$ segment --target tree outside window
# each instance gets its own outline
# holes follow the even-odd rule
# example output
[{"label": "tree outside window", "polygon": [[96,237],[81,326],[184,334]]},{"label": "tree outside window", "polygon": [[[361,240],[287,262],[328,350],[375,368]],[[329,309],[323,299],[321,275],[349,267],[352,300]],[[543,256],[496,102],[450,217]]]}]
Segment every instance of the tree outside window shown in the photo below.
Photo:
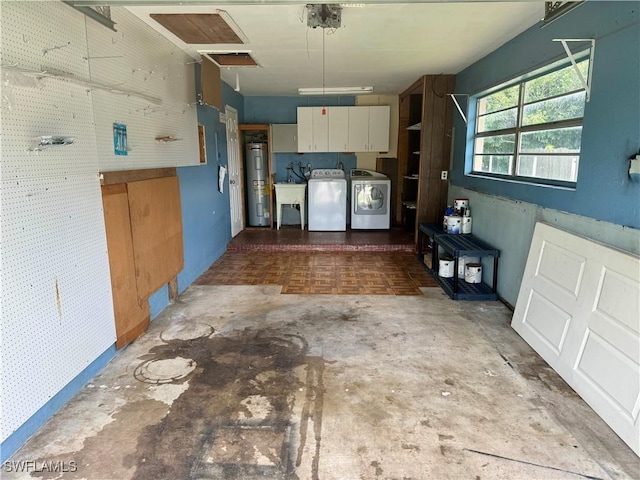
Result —
[{"label": "tree outside window", "polygon": [[[474,149],[473,172],[499,176],[516,177],[527,180],[576,183],[577,177],[586,93],[577,73],[571,64],[561,69],[502,89],[477,99],[476,133]],[[588,77],[589,60],[583,60],[577,64],[584,78]]]}]

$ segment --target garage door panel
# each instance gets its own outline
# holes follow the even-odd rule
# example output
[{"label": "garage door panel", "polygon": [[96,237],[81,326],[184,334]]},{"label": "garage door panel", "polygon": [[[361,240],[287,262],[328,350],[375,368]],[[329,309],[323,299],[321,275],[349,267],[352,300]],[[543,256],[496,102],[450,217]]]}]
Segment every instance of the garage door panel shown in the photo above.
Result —
[{"label": "garage door panel", "polygon": [[621,323],[637,335],[639,332],[640,325],[638,321],[640,317],[640,284],[637,279],[633,279],[611,269],[603,268],[601,279],[596,296],[595,312]]},{"label": "garage door panel", "polygon": [[535,229],[519,295],[512,322],[512,326],[568,383],[636,453],[640,455],[640,420],[638,416],[640,401],[640,285],[640,258],[538,222]]},{"label": "garage door panel", "polygon": [[[576,372],[583,375],[587,381],[600,391],[600,393],[622,408],[631,421],[635,421],[638,412],[634,412],[640,391],[640,379],[638,375],[638,363],[621,353],[619,349],[594,332],[588,332],[585,338],[584,346],[576,362]],[[601,361],[606,358],[606,362]]]},{"label": "garage door panel", "polygon": [[[524,315],[523,324],[531,329],[531,330],[547,348],[551,350],[553,357],[559,356],[561,352],[569,325],[571,321],[571,315],[534,290],[532,290],[530,296],[529,302]],[[544,358],[549,363],[553,363],[556,358]]]},{"label": "garage door panel", "polygon": [[540,254],[536,277],[540,277],[549,282],[554,286],[563,290],[574,298],[578,297],[586,263],[586,259],[556,244],[549,241],[544,241]]},{"label": "garage door panel", "polygon": [[589,321],[589,331],[593,332],[601,337],[637,364],[640,363],[640,337],[635,331],[616,319],[596,311]]}]

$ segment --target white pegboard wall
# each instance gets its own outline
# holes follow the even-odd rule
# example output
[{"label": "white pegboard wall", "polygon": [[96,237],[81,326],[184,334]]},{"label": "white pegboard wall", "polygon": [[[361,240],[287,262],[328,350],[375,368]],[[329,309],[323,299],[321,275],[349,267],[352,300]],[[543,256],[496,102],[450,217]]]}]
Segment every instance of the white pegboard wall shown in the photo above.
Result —
[{"label": "white pegboard wall", "polygon": [[51,70],[64,71],[84,79],[88,79],[88,62],[84,59],[87,55],[86,46],[86,36],[84,15],[70,7],[59,2],[25,1],[3,2],[1,11],[2,21],[2,66],[17,64],[22,67],[34,70]]},{"label": "white pegboard wall", "polygon": [[[1,389],[2,417],[0,432],[2,442],[111,345],[115,339],[115,331],[108,260],[100,188],[97,176],[97,163],[92,94],[80,85],[53,78],[40,80],[37,86],[3,85],[2,93],[10,92],[11,105],[2,104],[2,147],[0,204],[1,242],[1,339],[2,383]],[[89,79],[84,16],[61,2],[2,2],[2,63],[36,71],[61,71],[84,80]],[[66,135],[75,137],[74,145],[52,147],[42,152],[28,152],[33,137],[41,135]]]},{"label": "white pegboard wall", "polygon": [[[1,60],[4,72],[3,96],[9,100],[2,103],[2,156],[1,171],[3,179],[52,176],[97,172],[95,133],[93,125],[93,107],[90,94],[85,87],[55,78],[41,78],[37,80],[32,76],[23,76],[10,71],[6,66],[15,66],[35,71],[56,71],[69,73],[82,79],[88,79],[89,75],[86,48],[86,35],[83,15],[60,3],[30,2],[9,2],[2,5],[2,47]],[[38,137],[45,135],[61,135],[74,137],[74,145],[51,147],[40,152],[29,151]]]},{"label": "white pegboard wall", "polygon": [[1,325],[3,378],[2,387],[2,441],[8,436],[115,341],[115,332],[107,250],[102,211],[102,202],[97,178],[92,175],[3,181],[1,190],[2,256],[1,282],[2,320]]},{"label": "white pegboard wall", "polygon": [[[3,111],[2,134],[2,179],[44,177],[89,173],[97,174],[96,144],[91,99],[83,88],[53,79],[43,79],[38,88],[19,87],[13,88],[12,97],[13,104],[10,111]],[[40,151],[30,151],[41,135],[60,135],[73,137],[74,141],[72,145],[49,146]]]},{"label": "white pegboard wall", "polygon": [[[94,22],[87,24],[89,59],[92,79],[161,99],[163,104],[158,105],[134,95],[122,96],[103,91],[93,91],[94,110],[98,113],[95,118],[99,167],[100,171],[174,166],[199,165],[195,80],[193,59],[124,8],[111,8],[112,18],[116,23],[117,33],[105,28]],[[117,156],[114,152],[112,126],[114,122],[127,124],[128,156]],[[160,136],[171,136],[181,140],[165,143],[154,140]]]}]

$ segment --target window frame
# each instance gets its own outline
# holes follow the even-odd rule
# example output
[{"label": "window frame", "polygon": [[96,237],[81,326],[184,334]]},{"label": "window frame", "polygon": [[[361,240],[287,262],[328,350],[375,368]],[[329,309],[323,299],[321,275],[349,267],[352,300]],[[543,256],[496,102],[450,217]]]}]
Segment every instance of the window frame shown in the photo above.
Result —
[{"label": "window frame", "polygon": [[[586,89],[582,87],[545,98],[525,103],[524,99],[525,91],[524,85],[530,81],[553,73],[568,67],[573,68],[570,59],[563,59],[537,69],[485,90],[471,97],[474,107],[469,139],[471,152],[467,176],[547,187],[554,187],[575,190],[582,152],[582,131],[580,141],[580,151],[575,154],[578,158],[576,181],[569,181],[522,175],[517,174],[521,155],[528,155],[521,152],[522,133],[537,132],[567,128],[583,127],[587,104]],[[585,108],[581,117],[522,126],[524,107],[538,103],[572,95],[580,92],[585,92]],[[503,155],[513,157],[508,167],[511,173],[505,174],[481,171],[474,168],[476,157],[484,154],[476,154],[476,139],[495,137],[501,135],[514,135],[514,152]],[[518,85],[518,99],[516,105],[479,115],[479,105],[481,100],[501,91],[514,87]],[[510,110],[516,108],[516,126],[483,132],[478,132],[481,117]],[[590,62],[588,69],[592,68],[591,48],[574,53],[573,57],[578,64],[586,61]],[[545,154],[549,156],[566,156],[568,153],[556,153],[550,152]]]}]

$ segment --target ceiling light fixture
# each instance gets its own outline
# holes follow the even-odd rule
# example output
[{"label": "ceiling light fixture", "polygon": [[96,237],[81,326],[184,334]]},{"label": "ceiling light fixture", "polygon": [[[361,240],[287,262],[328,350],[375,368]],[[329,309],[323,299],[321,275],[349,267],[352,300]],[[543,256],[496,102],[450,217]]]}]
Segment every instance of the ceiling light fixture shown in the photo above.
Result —
[{"label": "ceiling light fixture", "polygon": [[315,28],[319,27],[323,28],[329,28],[336,29],[341,27],[341,16],[342,8],[340,4],[306,4],[307,14],[307,26],[311,28]]},{"label": "ceiling light fixture", "polygon": [[368,94],[373,92],[373,86],[364,86],[362,87],[320,87],[298,88],[298,95],[353,95]]},{"label": "ceiling light fixture", "polygon": [[[326,79],[325,58],[326,54],[325,41],[326,34],[325,29],[329,28],[334,31],[341,26],[341,21],[342,5],[338,4],[307,4],[307,26],[311,28],[322,27],[322,87],[298,88],[298,95],[315,95],[319,96],[334,95],[357,95],[370,93],[374,90],[372,86],[362,87],[326,87]],[[322,106],[322,115],[326,115],[326,107]]]}]

